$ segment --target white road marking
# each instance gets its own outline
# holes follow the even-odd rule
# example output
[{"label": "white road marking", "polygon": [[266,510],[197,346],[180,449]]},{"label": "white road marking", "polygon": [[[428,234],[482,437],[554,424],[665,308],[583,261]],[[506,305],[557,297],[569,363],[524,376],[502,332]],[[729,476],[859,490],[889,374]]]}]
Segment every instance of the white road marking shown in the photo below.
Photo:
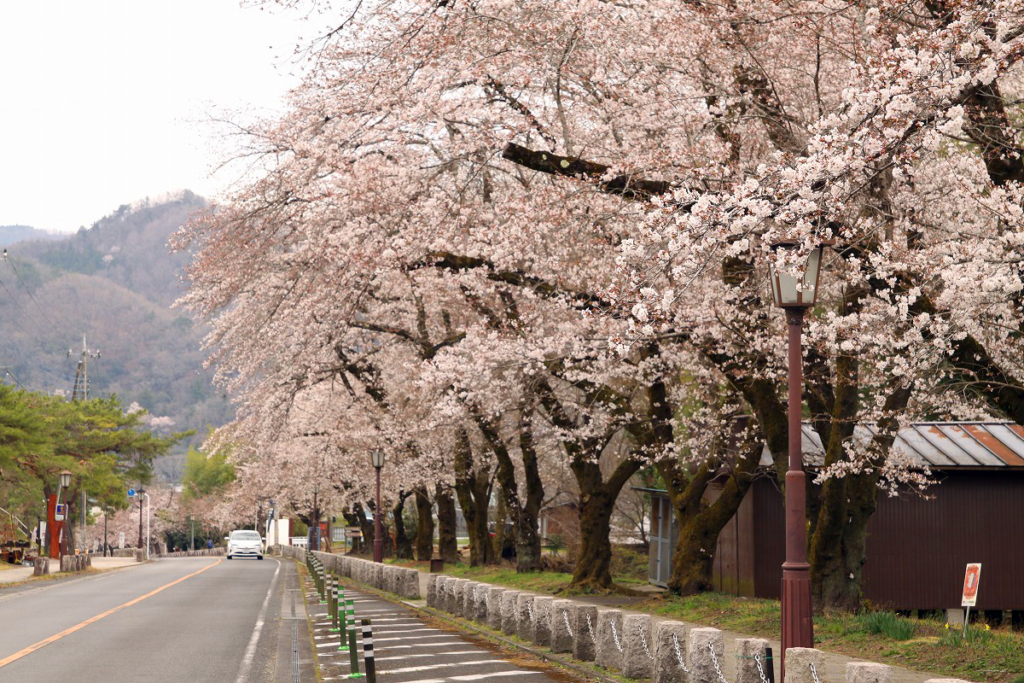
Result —
[{"label": "white road marking", "polygon": [[257,645],[261,631],[265,621],[267,609],[271,595],[272,595],[281,566],[281,562],[275,559],[278,565],[274,573],[265,598],[262,605],[251,637],[245,652],[236,682],[237,683],[244,683],[250,679],[250,672],[255,654]]},{"label": "white road marking", "polygon": [[526,675],[541,673],[536,671],[522,670],[509,670],[511,671],[493,672],[482,674],[453,676],[448,679],[450,680],[455,681],[474,681],[481,680],[485,678],[509,676]]},{"label": "white road marking", "polygon": [[423,636],[419,638],[401,637],[390,638],[386,638],[378,639],[378,642],[393,641],[400,641],[413,640],[413,641],[431,638],[439,638],[452,637],[447,634],[441,634],[439,635],[435,635]]},{"label": "white road marking", "polygon": [[449,668],[453,666],[468,666],[488,664],[507,663],[502,659],[495,660],[481,660],[462,662],[456,664],[448,663],[415,667],[408,667],[383,671],[380,672],[381,675],[388,674],[396,674],[432,670],[443,668]]},{"label": "white road marking", "polygon": [[377,651],[385,651],[401,649],[406,649],[428,647],[436,647],[452,645],[465,645],[465,642],[461,641],[442,641],[444,642],[422,643],[411,645],[395,645],[376,648]]}]

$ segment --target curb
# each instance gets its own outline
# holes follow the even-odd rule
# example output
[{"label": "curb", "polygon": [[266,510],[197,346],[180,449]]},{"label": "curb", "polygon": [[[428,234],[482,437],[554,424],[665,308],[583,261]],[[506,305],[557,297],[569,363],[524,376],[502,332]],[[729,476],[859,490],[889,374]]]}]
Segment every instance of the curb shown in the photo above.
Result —
[{"label": "curb", "polygon": [[503,634],[498,634],[488,629],[484,629],[474,624],[427,606],[424,599],[416,601],[404,599],[347,577],[343,577],[344,582],[354,584],[364,591],[396,604],[400,604],[449,624],[460,630],[472,632],[487,639],[521,651],[569,670],[587,679],[600,681],[604,683],[622,683],[629,680],[608,675],[580,665],[576,662],[508,638]]}]

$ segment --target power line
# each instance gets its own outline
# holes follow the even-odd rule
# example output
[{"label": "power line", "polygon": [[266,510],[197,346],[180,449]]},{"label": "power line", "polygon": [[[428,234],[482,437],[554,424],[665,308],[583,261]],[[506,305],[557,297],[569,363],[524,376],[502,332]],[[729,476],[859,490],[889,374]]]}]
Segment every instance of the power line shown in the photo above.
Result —
[{"label": "power line", "polygon": [[30,290],[25,283],[19,271],[16,266],[14,259],[10,257],[7,249],[5,248],[2,253],[3,260],[10,264],[23,288],[39,312],[49,325],[52,331],[56,331],[56,326],[44,309],[40,305]]}]

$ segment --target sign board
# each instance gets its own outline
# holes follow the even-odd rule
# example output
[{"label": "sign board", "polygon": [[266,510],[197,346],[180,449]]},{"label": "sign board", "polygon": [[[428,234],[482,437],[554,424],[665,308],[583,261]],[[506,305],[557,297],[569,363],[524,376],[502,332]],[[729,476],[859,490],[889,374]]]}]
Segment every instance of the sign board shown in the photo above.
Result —
[{"label": "sign board", "polygon": [[120,532],[119,534],[118,543],[118,547],[123,549],[125,546],[125,532]]},{"label": "sign board", "polygon": [[64,521],[66,514],[66,504],[56,504],[55,508],[54,519],[57,521]]},{"label": "sign board", "polygon": [[46,537],[47,529],[47,521],[39,521],[38,530],[38,536],[34,540],[41,545]]},{"label": "sign board", "polygon": [[353,538],[362,538],[362,532],[360,527],[346,527],[345,531],[348,537]]},{"label": "sign board", "polygon": [[335,527],[331,527],[331,542],[341,542],[345,540],[344,535],[345,529],[342,527],[333,526]]},{"label": "sign board", "polygon": [[973,563],[967,565],[965,575],[962,597],[962,606],[967,607],[972,607],[976,605],[978,590],[980,582],[981,563]]},{"label": "sign board", "polygon": [[308,539],[304,536],[300,536],[296,537],[290,537],[290,545],[297,547],[307,547],[308,543]]},{"label": "sign board", "polygon": [[127,495],[130,499],[131,498],[136,496],[136,490],[132,488],[127,489]]}]

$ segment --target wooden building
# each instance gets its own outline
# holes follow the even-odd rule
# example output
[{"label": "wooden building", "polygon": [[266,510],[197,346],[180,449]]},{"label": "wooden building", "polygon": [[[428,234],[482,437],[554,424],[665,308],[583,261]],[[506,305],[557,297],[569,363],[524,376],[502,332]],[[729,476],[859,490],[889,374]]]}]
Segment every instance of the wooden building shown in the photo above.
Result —
[{"label": "wooden building", "polygon": [[[912,491],[893,498],[880,492],[877,510],[869,522],[864,583],[865,597],[877,606],[900,610],[939,610],[958,607],[966,563],[981,562],[983,566],[977,609],[1024,611],[1024,426],[1002,423],[916,423],[901,431],[893,446],[897,452],[930,469],[938,482],[922,496]],[[784,559],[784,500],[770,469],[773,461],[766,448],[761,461],[766,475],[755,480],[735,516],[721,532],[714,556],[715,589],[745,597],[779,598],[782,566]],[[666,493],[652,491],[650,582],[664,586],[670,576],[671,555],[679,532]],[[803,428],[804,462],[809,471],[821,465],[824,453],[820,439],[808,423]],[[873,425],[857,426],[854,439],[870,439],[873,433]]]}]

